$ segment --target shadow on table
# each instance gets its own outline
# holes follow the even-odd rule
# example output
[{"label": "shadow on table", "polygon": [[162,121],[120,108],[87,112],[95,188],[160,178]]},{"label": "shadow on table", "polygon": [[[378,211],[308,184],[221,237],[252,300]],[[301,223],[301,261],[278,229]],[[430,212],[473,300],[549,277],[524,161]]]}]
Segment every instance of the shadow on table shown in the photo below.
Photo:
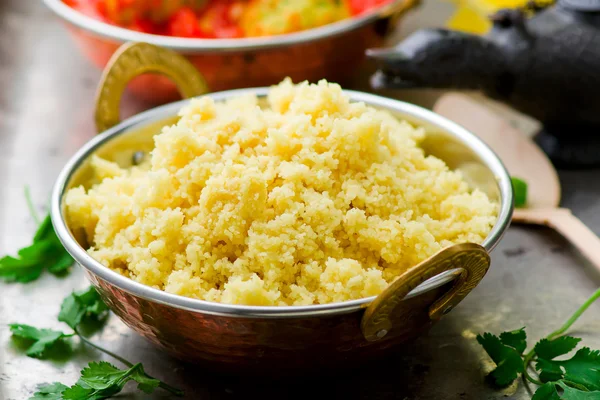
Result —
[{"label": "shadow on table", "polygon": [[[156,354],[147,368],[161,376],[171,384],[185,390],[187,399],[254,399],[318,399],[322,398],[365,399],[439,400],[488,399],[491,391],[485,384],[481,358],[482,354],[474,339],[462,337],[458,319],[448,318],[439,323],[429,334],[392,351],[383,359],[356,367],[342,370],[313,370],[286,377],[275,377],[268,375],[241,376],[214,372],[208,368],[180,362],[167,356]],[[138,345],[152,349],[142,338],[136,337],[133,341]],[[164,398],[158,392],[156,398]],[[506,398],[499,392],[499,397]]]}]

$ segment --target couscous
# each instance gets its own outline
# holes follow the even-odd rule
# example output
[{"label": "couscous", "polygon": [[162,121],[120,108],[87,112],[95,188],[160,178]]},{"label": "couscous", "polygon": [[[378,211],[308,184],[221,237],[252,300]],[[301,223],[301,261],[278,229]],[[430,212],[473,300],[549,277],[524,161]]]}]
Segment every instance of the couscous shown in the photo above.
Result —
[{"label": "couscous", "polygon": [[196,98],[180,111],[180,120],[155,137],[154,148],[141,165],[125,168],[96,156],[92,161],[98,183],[88,189],[79,186],[68,190],[65,200],[69,226],[86,232],[90,255],[106,266],[138,282],[179,295],[223,303],[257,305],[308,305],[343,301],[377,295],[402,272],[446,246],[462,242],[483,242],[496,220],[498,205],[479,190],[471,190],[458,172],[452,171],[440,159],[426,155],[419,145],[425,131],[365,104],[351,102],[338,85],[325,82],[293,84],[287,79],[270,90],[266,103],[261,106],[256,96],[246,96],[219,103],[208,97]]}]

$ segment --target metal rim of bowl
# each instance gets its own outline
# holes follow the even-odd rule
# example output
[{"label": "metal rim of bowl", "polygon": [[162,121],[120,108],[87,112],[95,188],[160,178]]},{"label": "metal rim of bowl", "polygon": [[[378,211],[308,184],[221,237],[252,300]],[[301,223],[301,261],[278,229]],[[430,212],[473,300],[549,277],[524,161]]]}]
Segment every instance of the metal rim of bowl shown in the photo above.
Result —
[{"label": "metal rim of bowl", "polygon": [[[76,152],[63,168],[58,177],[52,193],[51,208],[51,217],[53,225],[62,244],[78,263],[90,272],[111,284],[133,295],[155,302],[194,312],[232,317],[267,318],[290,318],[349,313],[368,306],[377,296],[342,302],[303,306],[259,306],[233,305],[190,298],[170,293],[144,285],[111,270],[92,258],[76,241],[66,223],[62,205],[63,196],[72,175],[85,160],[101,145],[113,138],[132,129],[137,125],[143,125],[175,115],[190,99],[186,99],[158,107],[139,114],[96,136]],[[428,123],[454,135],[473,150],[492,172],[497,180],[500,193],[500,207],[497,221],[482,245],[489,252],[495,247],[509,226],[513,210],[513,193],[509,174],[497,155],[481,140],[463,127],[431,111],[412,104],[371,94],[349,90],[343,91],[350,96],[351,101],[361,101],[371,106],[401,112]],[[459,275],[460,269],[447,271],[424,282],[408,294],[405,299],[413,297],[451,282]],[[217,101],[244,94],[253,93],[260,97],[265,97],[269,88],[250,88],[225,91],[207,94]]]},{"label": "metal rim of bowl", "polygon": [[392,8],[403,0],[394,0],[388,4],[377,7],[359,16],[349,18],[323,26],[294,33],[261,37],[255,37],[232,39],[210,39],[171,37],[138,32],[106,23],[85,15],[67,5],[61,0],[43,0],[47,7],[63,19],[73,25],[102,37],[120,42],[144,42],[187,53],[247,51],[295,45],[309,42],[328,37],[336,36],[363,26],[375,20],[388,16]]}]

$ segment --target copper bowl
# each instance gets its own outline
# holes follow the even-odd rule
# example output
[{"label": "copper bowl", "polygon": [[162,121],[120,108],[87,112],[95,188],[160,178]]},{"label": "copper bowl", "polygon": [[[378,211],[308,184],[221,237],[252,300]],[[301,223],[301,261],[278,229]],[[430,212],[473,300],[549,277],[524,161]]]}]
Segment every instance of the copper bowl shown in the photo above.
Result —
[{"label": "copper bowl", "polygon": [[[416,5],[417,0],[394,0],[390,4],[376,8],[362,15],[317,28],[295,33],[268,37],[233,39],[202,39],[171,37],[146,34],[111,25],[86,16],[64,4],[61,0],[44,0],[45,4],[64,21],[81,51],[98,67],[104,68],[119,46],[127,42],[145,42],[173,50],[187,57],[204,76],[212,91],[249,87],[267,86],[277,83],[288,76],[297,81],[306,80],[313,81],[324,78],[341,83],[351,76],[364,58],[365,49],[380,46],[389,30],[402,13]],[[169,80],[157,75],[140,76],[129,85],[129,89],[144,100],[156,103],[172,101],[178,98],[177,90]]]},{"label": "copper bowl", "polygon": [[[353,101],[361,101],[374,107],[385,109],[410,122],[424,127],[427,134],[422,146],[426,152],[442,159],[453,169],[461,170],[471,185],[479,188],[500,203],[498,219],[489,235],[481,245],[469,243],[449,247],[405,272],[378,296],[345,302],[308,306],[266,307],[222,304],[178,296],[140,284],[105,267],[87,254],[84,239],[70,229],[66,220],[63,201],[66,189],[86,183],[90,175],[89,157],[98,155],[129,166],[134,152],[151,150],[154,137],[162,127],[175,121],[179,110],[188,100],[176,102],[147,111],[118,124],[118,102],[126,82],[137,71],[161,70],[173,78],[186,95],[204,91],[203,80],[186,60],[167,50],[141,43],[127,45],[119,51],[105,74],[98,98],[97,123],[100,131],[108,128],[81,148],[66,165],[59,176],[52,195],[51,217],[56,231],[63,245],[82,267],[111,310],[131,328],[176,357],[192,361],[209,361],[211,366],[256,371],[322,367],[349,366],[384,353],[389,348],[419,335],[456,306],[482,279],[489,267],[489,253],[496,245],[509,225],[513,207],[513,194],[509,175],[499,159],[481,140],[460,126],[432,112],[414,105],[362,92],[345,91]],[[269,88],[257,88],[221,92],[210,95],[217,101],[251,92],[263,98]]]}]

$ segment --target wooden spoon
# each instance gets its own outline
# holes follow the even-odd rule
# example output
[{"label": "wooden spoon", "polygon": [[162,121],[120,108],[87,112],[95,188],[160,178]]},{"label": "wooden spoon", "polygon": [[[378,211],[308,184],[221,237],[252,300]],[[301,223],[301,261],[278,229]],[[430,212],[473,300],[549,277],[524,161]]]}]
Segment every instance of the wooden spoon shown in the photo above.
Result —
[{"label": "wooden spoon", "polygon": [[512,176],[524,180],[528,186],[527,203],[525,208],[515,209],[512,221],[518,223],[545,225],[554,229],[560,233],[568,240],[600,271],[600,238],[567,209],[559,207],[561,190],[557,172],[547,157],[537,145],[486,106],[465,95],[452,93],[441,96],[434,106],[434,111],[456,122],[480,137],[501,159]]}]

